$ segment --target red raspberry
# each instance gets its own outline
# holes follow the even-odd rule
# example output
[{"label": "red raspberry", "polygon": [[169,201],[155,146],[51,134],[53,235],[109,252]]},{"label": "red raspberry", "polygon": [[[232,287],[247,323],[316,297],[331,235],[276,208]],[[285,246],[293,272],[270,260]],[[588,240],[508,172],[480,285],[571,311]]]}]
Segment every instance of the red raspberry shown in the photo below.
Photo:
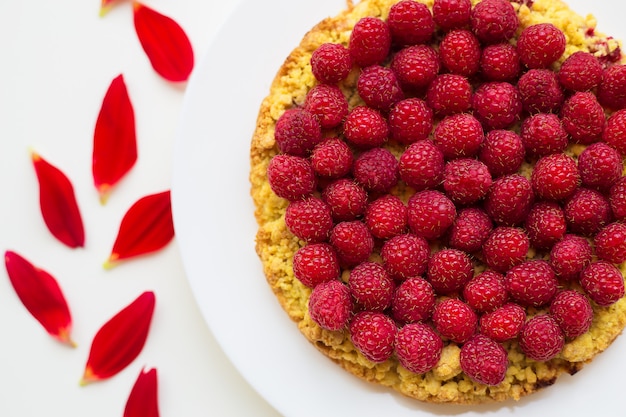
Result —
[{"label": "red raspberry", "polygon": [[481,53],[481,48],[478,39],[469,30],[459,29],[447,33],[442,40],[439,46],[439,52],[443,66],[451,73],[457,74],[469,77],[477,72],[479,68]]},{"label": "red raspberry", "polygon": [[426,190],[415,193],[408,201],[408,221],[409,227],[412,232],[429,240],[435,239],[441,237],[452,224],[456,216],[456,209],[453,202],[441,192],[433,190]]},{"label": "red raspberry", "polygon": [[348,285],[352,296],[357,306],[362,310],[377,311],[382,311],[391,306],[392,299],[395,289],[393,280],[387,273],[382,265],[372,262],[363,262],[352,269],[349,276]]},{"label": "red raspberry", "polygon": [[556,75],[553,71],[546,69],[531,69],[522,75],[517,84],[523,106],[526,111],[530,113],[558,113],[564,101],[565,96]]},{"label": "red raspberry", "polygon": [[352,343],[369,361],[376,363],[383,362],[390,358],[394,350],[394,342],[397,331],[396,325],[391,318],[382,313],[365,311],[358,313],[353,317],[349,325],[349,329]]},{"label": "red raspberry", "polygon": [[579,188],[565,203],[564,207],[564,211],[569,230],[575,233],[585,236],[591,236],[596,233],[610,221],[611,211],[609,202],[602,194],[595,190],[583,188]]},{"label": "red raspberry", "polygon": [[432,47],[425,45],[416,45],[404,48],[397,52],[393,57],[390,65],[391,69],[395,72],[402,87],[407,90],[412,91],[419,91],[424,89],[436,78],[440,68],[440,62],[438,53]]},{"label": "red raspberry", "polygon": [[327,330],[334,331],[342,330],[347,326],[352,313],[352,302],[350,293],[346,285],[338,280],[331,280],[317,285],[311,292],[308,304],[310,318],[321,327]]},{"label": "red raspberry", "polygon": [[453,248],[461,250],[470,253],[478,252],[487,238],[490,234],[493,228],[493,224],[490,218],[482,209],[473,207],[461,209],[449,230],[448,239],[448,244]]},{"label": "red raspberry", "polygon": [[351,150],[347,144],[342,140],[338,138],[328,138],[316,146],[311,153],[310,160],[311,164],[316,175],[324,178],[335,179],[343,177],[350,173],[353,165],[353,155]]},{"label": "red raspberry", "polygon": [[385,119],[379,112],[371,108],[363,106],[357,106],[350,111],[346,117],[343,126],[343,132],[347,141],[361,148],[371,148],[380,146],[385,143],[389,134],[389,128]]},{"label": "red raspberry", "polygon": [[463,297],[468,305],[474,310],[478,312],[488,312],[500,307],[507,301],[508,296],[504,282],[504,277],[500,274],[491,270],[487,270],[477,275],[466,284],[463,290]]},{"label": "red raspberry", "polygon": [[562,64],[558,72],[558,79],[561,85],[566,89],[574,91],[586,91],[595,88],[600,82],[602,78],[603,69],[602,65],[597,57],[590,53],[582,51],[577,51],[568,57]]},{"label": "red raspberry", "polygon": [[484,132],[481,124],[472,114],[460,113],[448,116],[441,120],[434,131],[433,139],[447,160],[460,157],[470,157],[475,155],[478,151],[484,139]]},{"label": "red raspberry", "polygon": [[352,67],[352,63],[348,49],[341,44],[329,43],[321,44],[312,54],[311,59],[311,67],[313,74],[318,81],[322,83],[334,84],[346,78],[350,72]]},{"label": "red raspberry", "polygon": [[268,181],[272,190],[277,196],[291,201],[303,198],[311,194],[315,188],[316,182],[314,171],[309,161],[303,158],[284,154],[280,154],[275,156],[270,160],[267,171]]},{"label": "red raspberry", "polygon": [[550,305],[549,311],[563,332],[566,338],[573,339],[587,332],[592,323],[593,315],[593,309],[587,297],[575,290],[566,290],[558,292]]},{"label": "red raspberry", "polygon": [[474,93],[472,100],[472,106],[474,109],[474,114],[481,122],[485,128],[489,130],[496,129],[504,129],[509,127],[519,120],[522,109],[522,104],[520,94],[516,87],[509,83],[505,82],[489,82],[481,85]]},{"label": "red raspberry", "polygon": [[433,322],[437,331],[444,337],[456,343],[465,343],[475,333],[477,326],[478,318],[475,312],[465,303],[458,299],[450,298],[439,302],[435,306],[432,317]]},{"label": "red raspberry", "polygon": [[275,137],[276,143],[280,151],[287,154],[298,156],[307,156],[316,145],[322,141],[321,127],[319,122],[313,114],[301,108],[293,108],[285,111],[279,118],[276,123],[275,132]]},{"label": "red raspberry", "polygon": [[529,358],[536,361],[546,361],[552,359],[562,350],[564,343],[564,335],[554,318],[547,314],[541,314],[534,317],[527,322],[523,327],[519,336],[519,344],[522,351]]},{"label": "red raspberry", "polygon": [[366,209],[364,218],[367,226],[374,237],[381,239],[388,239],[392,237],[406,232],[407,226],[408,209],[399,197],[391,195],[385,195],[371,202]]},{"label": "red raspberry", "polygon": [[481,41],[485,43],[496,43],[506,41],[513,37],[519,25],[517,14],[508,0],[483,0],[474,6],[471,12],[470,22],[472,30]]},{"label": "red raspberry", "polygon": [[471,0],[435,0],[432,7],[433,18],[435,22],[442,30],[447,31],[467,26],[470,22],[471,6]]},{"label": "red raspberry", "polygon": [[602,139],[609,145],[617,149],[622,156],[626,156],[626,109],[622,109],[612,114],[607,120],[603,133]]},{"label": "red raspberry", "polygon": [[297,237],[308,242],[321,242],[327,240],[331,229],[332,229],[333,223],[329,206],[320,199],[315,197],[310,197],[303,199],[290,202],[286,209],[285,216],[285,222],[288,229]]},{"label": "red raspberry", "polygon": [[389,68],[378,65],[372,65],[363,69],[357,81],[357,91],[359,95],[368,106],[382,111],[386,112],[397,102],[404,98],[404,94],[401,88],[394,72]]},{"label": "red raspberry", "polygon": [[550,265],[547,261],[535,259],[525,261],[513,267],[506,272],[505,277],[505,285],[510,296],[519,303],[524,306],[528,306],[539,307],[548,304],[554,297],[556,293],[558,284],[555,274]]},{"label": "red raspberry", "polygon": [[304,104],[304,109],[316,117],[322,128],[334,128],[340,124],[348,113],[348,102],[342,91],[336,85],[324,84],[317,84],[307,94]]},{"label": "red raspberry", "polygon": [[474,268],[471,259],[465,252],[455,249],[443,249],[431,255],[429,261],[427,271],[427,278],[435,291],[439,294],[449,294],[460,290],[472,279]]},{"label": "red raspberry", "polygon": [[322,192],[322,200],[329,206],[333,220],[337,222],[354,220],[364,213],[367,205],[368,196],[366,191],[352,180],[347,178],[343,178],[335,181],[328,185]]},{"label": "red raspberry", "polygon": [[580,176],[577,166],[576,161],[565,154],[561,153],[559,154],[554,154],[543,157],[538,160],[531,174],[531,182],[533,190],[538,198],[543,199],[559,201],[566,199],[573,194],[580,184]]},{"label": "red raspberry", "polygon": [[590,298],[597,304],[604,307],[612,305],[624,296],[624,278],[619,269],[612,264],[605,261],[597,261],[591,263],[581,272],[580,281],[582,287]]},{"label": "red raspberry", "polygon": [[531,245],[538,249],[543,250],[549,249],[565,235],[567,226],[563,210],[557,203],[548,201],[541,201],[532,205],[525,223],[525,227],[530,240]]},{"label": "red raspberry", "polygon": [[620,264],[626,261],[626,224],[617,222],[608,225],[599,231],[594,238],[595,251],[599,259],[616,264]]},{"label": "red raspberry", "polygon": [[626,217],[626,177],[622,176],[611,188],[609,194],[609,200],[612,212],[614,217],[618,220],[624,220]]},{"label": "red raspberry", "polygon": [[546,68],[556,61],[563,55],[566,45],[566,38],[562,31],[550,23],[539,23],[525,28],[521,33],[517,41],[517,49],[521,62],[529,68]]},{"label": "red raspberry", "polygon": [[378,193],[387,193],[392,187],[396,185],[399,179],[398,162],[396,158],[390,151],[385,148],[373,148],[362,153],[355,159],[352,172],[357,183],[361,184],[367,191]]},{"label": "red raspberry", "polygon": [[460,365],[462,370],[473,380],[479,383],[492,386],[498,385],[504,380],[508,366],[508,359],[506,350],[498,343],[483,334],[478,334],[473,337],[461,347],[460,356]]},{"label": "red raspberry", "polygon": [[314,288],[320,283],[338,279],[340,275],[339,261],[336,252],[332,246],[326,243],[313,243],[305,246],[297,250],[293,257],[293,268],[294,276],[306,286],[310,288]]},{"label": "red raspberry", "polygon": [[371,65],[383,63],[389,53],[391,45],[391,33],[389,27],[386,22],[379,18],[375,17],[363,17],[355,25],[351,33],[348,47],[352,61],[363,68]]},{"label": "red raspberry", "polygon": [[349,222],[341,222],[334,226],[330,233],[329,241],[337,252],[340,261],[347,266],[352,266],[357,265],[367,260],[372,252],[374,245],[374,241],[372,236],[365,224],[359,221],[351,221]]},{"label": "red raspberry", "polygon": [[410,98],[398,102],[391,110],[388,117],[388,122],[391,138],[402,144],[409,144],[421,140],[427,139],[433,128],[433,110],[427,105],[425,101],[417,98]]},{"label": "red raspberry", "polygon": [[532,157],[539,157],[555,153],[562,153],[568,145],[568,134],[564,129],[558,116],[551,113],[537,113],[527,118],[522,122],[520,135],[525,148],[528,155]]},{"label": "red raspberry", "polygon": [[480,61],[480,71],[487,81],[512,81],[517,77],[520,71],[521,67],[516,48],[507,42],[487,46],[483,49]]},{"label": "red raspberry", "polygon": [[569,234],[564,236],[562,240],[554,244],[550,252],[550,262],[555,273],[558,278],[564,281],[577,281],[581,271],[592,261],[592,249],[588,241],[584,238],[576,235]]},{"label": "red raspberry", "polygon": [[454,203],[462,205],[468,205],[476,202],[485,197],[492,184],[492,178],[486,165],[478,160],[469,158],[461,158],[447,162],[444,169],[444,177],[443,186],[447,195]]},{"label": "red raspberry", "polygon": [[426,5],[412,0],[403,0],[391,6],[387,19],[387,23],[391,32],[392,39],[395,44],[403,46],[427,43],[432,38],[435,28],[435,23],[430,11]]},{"label": "red raspberry", "polygon": [[471,106],[472,87],[467,77],[455,74],[440,74],[429,84],[426,94],[426,99],[428,104],[438,116],[444,116],[456,113],[461,113],[469,111]]},{"label": "red raspberry", "polygon": [[524,308],[517,304],[513,303],[508,303],[491,312],[484,314],[480,319],[480,332],[490,338],[497,342],[504,342],[516,338],[519,334],[526,320],[526,312]]},{"label": "red raspberry", "polygon": [[396,279],[401,280],[422,275],[426,272],[430,252],[430,248],[427,241],[422,237],[410,234],[402,234],[394,237],[384,242],[381,249],[381,255],[384,267],[390,275]]},{"label": "red raspberry", "polygon": [[486,197],[484,208],[487,213],[497,225],[511,226],[518,225],[525,220],[534,200],[532,186],[529,180],[519,174],[514,174],[501,177],[494,181],[491,188]]},{"label": "red raspberry", "polygon": [[433,329],[422,323],[414,323],[403,326],[397,333],[395,343],[395,353],[401,365],[410,371],[419,374],[423,374],[435,367],[439,361],[443,347],[443,342]]},{"label": "red raspberry", "polygon": [[578,168],[580,173],[583,186],[596,189],[603,191],[608,191],[611,187],[622,175],[623,166],[622,163],[622,157],[619,152],[612,147],[602,142],[598,142],[588,146],[578,157]]},{"label": "red raspberry", "polygon": [[515,173],[521,168],[525,155],[525,150],[520,136],[514,132],[509,130],[492,130],[487,133],[484,140],[478,155],[480,160],[486,165],[494,178]]},{"label": "red raspberry", "polygon": [[422,140],[409,145],[400,157],[398,166],[400,178],[408,185],[418,191],[436,187],[440,184],[443,178],[444,166],[444,156],[440,149],[429,140]]},{"label": "red raspberry", "polygon": [[614,110],[619,110],[626,107],[626,65],[619,64],[608,67],[604,70],[600,84],[598,86],[597,93],[598,99],[601,104]]},{"label": "red raspberry", "polygon": [[488,266],[498,272],[504,273],[512,267],[521,263],[525,260],[530,246],[529,239],[522,229],[510,227],[503,227],[501,226],[494,229],[483,245],[483,254],[485,262]]},{"label": "red raspberry", "polygon": [[435,293],[431,284],[423,278],[417,277],[413,277],[402,281],[395,291],[392,303],[392,314],[394,319],[402,323],[411,323],[426,320],[431,316],[436,302]]},{"label": "red raspberry", "polygon": [[590,144],[601,139],[605,122],[605,117],[604,110],[592,92],[576,92],[568,99],[564,103],[561,110],[561,117],[564,129],[569,133],[573,141],[583,144]]}]

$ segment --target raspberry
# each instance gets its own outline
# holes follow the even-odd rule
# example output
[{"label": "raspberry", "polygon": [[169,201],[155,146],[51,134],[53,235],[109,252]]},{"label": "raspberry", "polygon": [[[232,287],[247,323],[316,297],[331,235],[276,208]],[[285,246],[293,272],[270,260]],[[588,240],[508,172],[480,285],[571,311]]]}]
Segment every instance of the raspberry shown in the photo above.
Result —
[{"label": "raspberry", "polygon": [[478,151],[484,139],[484,132],[481,124],[472,114],[461,113],[448,116],[441,120],[434,131],[433,140],[441,151],[446,159],[474,156]]},{"label": "raspberry", "polygon": [[297,237],[308,242],[321,242],[327,240],[330,231],[333,225],[333,222],[329,206],[320,199],[315,197],[310,197],[303,199],[290,202],[286,209],[285,216],[285,222],[288,229]]},{"label": "raspberry", "polygon": [[465,252],[456,249],[443,249],[431,255],[429,261],[427,271],[427,278],[435,291],[439,294],[449,294],[460,290],[472,279],[474,267],[470,258]]},{"label": "raspberry", "polygon": [[317,176],[331,179],[335,179],[343,177],[350,173],[353,165],[353,155],[351,150],[347,144],[342,140],[338,138],[328,138],[316,146],[313,150],[310,156],[310,161],[314,171]]},{"label": "raspberry", "polygon": [[393,43],[403,46],[427,43],[432,38],[435,28],[435,23],[430,11],[426,5],[410,0],[403,0],[391,6],[387,19],[387,23],[391,32]]},{"label": "raspberry", "polygon": [[522,104],[520,95],[516,87],[509,83],[505,82],[489,82],[482,85],[475,91],[471,102],[474,109],[474,114],[481,122],[486,129],[504,129],[509,127],[519,120],[522,109]]},{"label": "raspberry", "polygon": [[364,213],[367,205],[367,200],[368,196],[366,191],[352,180],[347,178],[343,178],[335,181],[328,185],[322,192],[322,200],[329,205],[332,217],[336,222],[354,220]]},{"label": "raspberry", "polygon": [[564,128],[571,137],[573,141],[583,144],[590,144],[597,141],[601,138],[605,122],[604,110],[592,92],[576,92],[568,99],[564,103],[561,110],[561,117]]},{"label": "raspberry", "polygon": [[412,277],[416,277],[425,273],[427,268],[430,252],[430,248],[427,241],[422,237],[410,234],[402,234],[394,237],[384,242],[381,249],[381,255],[385,269],[394,279],[403,280]]},{"label": "raspberry", "polygon": [[439,302],[435,306],[432,317],[433,322],[437,331],[444,337],[456,343],[465,343],[475,333],[477,326],[478,318],[475,312],[465,303],[458,299],[450,298]]},{"label": "raspberry", "polygon": [[467,77],[454,74],[440,74],[429,84],[426,94],[426,99],[428,104],[438,116],[444,116],[456,113],[461,113],[469,111],[471,106],[472,87]]},{"label": "raspberry", "polygon": [[314,171],[309,161],[303,158],[295,156],[283,154],[275,155],[270,161],[267,170],[268,181],[271,189],[277,196],[291,201],[303,198],[311,194],[315,188],[316,182]]},{"label": "raspberry", "polygon": [[321,127],[319,122],[313,114],[301,108],[293,108],[285,111],[279,118],[276,123],[275,132],[275,137],[276,143],[280,151],[284,153],[296,156],[307,156],[316,145],[322,141]]},{"label": "raspberry", "polygon": [[308,304],[310,318],[321,327],[327,330],[334,331],[341,330],[347,326],[352,313],[352,302],[350,293],[347,287],[343,283],[338,280],[331,280],[317,285],[311,292]]},{"label": "raspberry", "polygon": [[331,43],[326,43],[321,45],[312,53],[311,60],[311,65],[312,73],[319,82],[323,83],[334,84],[346,78],[350,72],[352,67],[352,63],[348,49],[341,44]]},{"label": "raspberry", "polygon": [[611,188],[609,194],[609,200],[612,212],[614,217],[618,220],[624,220],[626,217],[626,177],[622,176]]},{"label": "raspberry", "polygon": [[497,225],[512,226],[520,224],[525,220],[534,200],[532,186],[529,180],[519,174],[514,174],[501,177],[494,181],[490,190],[486,197],[484,208],[487,213]]},{"label": "raspberry", "polygon": [[501,226],[494,229],[483,245],[483,254],[485,262],[488,266],[498,272],[504,273],[512,267],[521,263],[525,260],[530,246],[529,239],[522,229],[510,227],[503,227]]},{"label": "raspberry", "polygon": [[313,243],[305,246],[297,250],[293,257],[293,268],[294,276],[306,286],[310,288],[314,288],[320,283],[338,279],[340,275],[339,261],[336,252],[332,246],[326,243]]},{"label": "raspberry", "polygon": [[508,0],[483,0],[474,6],[471,12],[470,21],[471,27],[476,36],[484,43],[496,43],[506,41],[513,37],[519,25],[517,14]]},{"label": "raspberry", "polygon": [[577,51],[568,57],[562,64],[558,72],[558,79],[561,85],[566,89],[574,91],[586,91],[595,88],[600,82],[602,78],[603,69],[602,65],[597,57],[590,53],[582,51]]},{"label": "raspberry", "polygon": [[624,278],[619,269],[612,264],[605,261],[597,261],[591,263],[581,272],[580,281],[582,287],[590,298],[597,304],[604,307],[612,305],[624,296]]},{"label": "raspberry", "polygon": [[477,72],[479,68],[481,53],[481,49],[478,39],[469,30],[459,29],[447,33],[441,41],[439,47],[439,52],[443,66],[451,73],[457,74],[469,77]]},{"label": "raspberry", "polygon": [[397,52],[393,57],[390,65],[391,69],[395,72],[402,87],[407,90],[419,91],[424,89],[436,78],[440,68],[440,62],[438,53],[432,47],[425,45],[417,45],[404,48]]},{"label": "raspberry", "polygon": [[348,47],[352,61],[363,68],[371,65],[378,64],[385,60],[390,50],[391,44],[391,33],[389,27],[386,22],[381,19],[374,17],[363,17],[355,25],[351,33]]},{"label": "raspberry", "polygon": [[478,312],[488,312],[500,307],[507,301],[508,296],[504,282],[504,277],[495,271],[487,270],[477,275],[466,284],[463,290],[463,297],[468,305],[474,310]]},{"label": "raspberry", "polygon": [[492,222],[488,215],[482,209],[471,207],[461,209],[449,230],[448,239],[448,244],[453,248],[462,250],[468,253],[473,253],[479,251],[492,230],[493,226]]},{"label": "raspberry", "polygon": [[592,261],[592,249],[589,243],[585,238],[576,235],[566,234],[562,240],[554,244],[550,252],[550,263],[557,277],[564,281],[577,281],[581,271]]},{"label": "raspberry", "polygon": [[520,135],[525,148],[529,156],[534,157],[539,157],[555,153],[562,153],[568,145],[568,137],[567,133],[564,129],[558,116],[551,113],[537,113],[527,118],[522,122]]},{"label": "raspberry", "polygon": [[322,128],[334,128],[340,124],[348,113],[348,102],[342,91],[336,86],[328,84],[317,84],[307,94],[304,104],[304,109],[316,117]]},{"label": "raspberry", "polygon": [[411,323],[426,320],[431,316],[436,302],[435,293],[431,284],[423,278],[417,277],[413,277],[402,281],[395,291],[392,302],[392,314],[394,319],[402,323]]},{"label": "raspberry", "polygon": [[367,191],[378,193],[387,193],[399,180],[398,162],[395,156],[388,150],[384,148],[373,148],[362,153],[355,159],[352,172],[357,183],[361,184]]},{"label": "raspberry", "polygon": [[564,94],[556,75],[553,71],[546,69],[531,69],[522,75],[519,79],[517,86],[520,94],[523,107],[528,113],[558,113],[564,101]]},{"label": "raspberry", "polygon": [[626,107],[626,65],[619,64],[608,67],[604,70],[600,84],[598,86],[597,93],[598,99],[601,104],[614,110],[619,110]]},{"label": "raspberry", "polygon": [[408,209],[399,197],[391,195],[386,195],[377,199],[369,204],[366,210],[364,218],[367,226],[374,237],[381,239],[388,239],[392,237],[406,232],[407,226]]},{"label": "raspberry", "polygon": [[370,262],[363,262],[352,269],[349,276],[348,285],[351,294],[357,306],[363,310],[376,311],[382,311],[391,306],[392,299],[394,292],[394,283],[381,264]]},{"label": "raspberry", "polygon": [[435,0],[432,7],[433,18],[435,22],[442,30],[447,31],[467,26],[470,22],[471,6],[471,0]]},{"label": "raspberry", "polygon": [[404,98],[404,94],[401,89],[395,74],[391,69],[377,65],[372,65],[363,69],[357,81],[357,91],[359,95],[368,106],[386,112],[397,102]]},{"label": "raspberry", "polygon": [[429,240],[435,239],[441,237],[452,224],[456,216],[456,209],[453,202],[441,192],[433,190],[426,190],[415,193],[408,201],[408,221],[409,227],[412,232]]},{"label": "raspberry", "polygon": [[440,149],[429,140],[422,140],[409,145],[399,158],[398,166],[400,178],[408,185],[418,191],[436,187],[440,184],[443,178],[444,166],[444,156]]},{"label": "raspberry", "polygon": [[616,264],[620,264],[626,261],[626,224],[617,222],[608,225],[599,231],[594,238],[595,251],[599,259]]},{"label": "raspberry", "polygon": [[591,236],[596,233],[610,221],[611,211],[609,201],[601,194],[596,190],[580,188],[565,202],[564,211],[569,230],[575,233],[585,236]]},{"label": "raspberry", "polygon": [[505,285],[510,296],[519,303],[524,306],[528,306],[539,307],[548,304],[554,297],[556,293],[558,284],[555,274],[548,262],[543,260],[527,260],[513,267],[506,272],[505,277]]},{"label": "raspberry", "polygon": [[526,313],[524,308],[517,304],[513,303],[508,303],[493,311],[485,314],[480,318],[480,332],[490,338],[497,342],[504,342],[516,338],[519,334],[526,320]]},{"label": "raspberry", "polygon": [[397,330],[396,326],[392,319],[382,313],[374,312],[360,312],[353,317],[349,325],[349,331],[353,345],[370,361],[376,363],[383,362],[390,358],[394,350],[394,341],[396,336]]},{"label": "raspberry", "polygon": [[357,106],[350,111],[344,120],[343,131],[345,137],[347,141],[361,148],[371,148],[380,146],[385,143],[389,134],[389,128],[385,119],[379,112],[371,108],[363,106]]},{"label": "raspberry", "polygon": [[580,173],[583,186],[596,189],[603,191],[608,191],[611,187],[622,175],[623,166],[622,163],[622,157],[619,152],[612,147],[602,142],[598,142],[588,146],[578,157],[578,168]]},{"label": "raspberry", "polygon": [[593,309],[587,297],[575,290],[566,290],[558,292],[550,305],[549,312],[562,330],[566,338],[573,339],[587,332],[592,323],[593,315]]},{"label": "raspberry", "polygon": [[559,59],[563,55],[566,45],[566,38],[562,31],[550,23],[540,23],[526,27],[517,38],[517,49],[521,62],[529,68],[546,68]]},{"label": "raspberry", "polygon": [[622,109],[612,114],[607,120],[603,133],[602,139],[609,145],[617,149],[622,156],[626,156],[626,109]]},{"label": "raspberry", "polygon": [[447,195],[454,203],[462,205],[468,205],[476,202],[482,199],[487,194],[492,183],[492,178],[486,165],[476,159],[464,158],[460,158],[447,162],[444,169],[444,177],[443,186]]},{"label": "raspberry", "polygon": [[538,198],[543,199],[559,201],[563,200],[572,195],[579,186],[581,181],[576,161],[564,153],[559,153],[546,156],[539,159],[536,164],[531,174],[531,182],[533,190]]},{"label": "raspberry", "polygon": [[499,344],[485,335],[477,334],[463,345],[460,352],[460,365],[462,370],[473,380],[482,384],[494,386],[499,384],[504,380],[508,366],[508,359],[506,350]]},{"label": "raspberry", "polygon": [[522,351],[529,358],[536,361],[546,361],[552,359],[562,350],[564,343],[564,335],[554,318],[547,314],[542,314],[534,317],[527,322],[523,327],[519,336],[519,344]]},{"label": "raspberry", "polygon": [[421,140],[427,139],[433,128],[433,110],[427,105],[425,101],[417,98],[410,98],[398,102],[391,110],[388,117],[388,122],[391,138],[402,144],[409,144]]},{"label": "raspberry", "polygon": [[421,323],[414,323],[403,326],[396,335],[395,344],[395,353],[401,365],[411,372],[419,374],[423,374],[435,367],[439,361],[443,347],[443,342],[433,329],[426,325]]},{"label": "raspberry", "polygon": [[565,217],[562,209],[557,203],[548,201],[541,201],[532,205],[525,223],[525,227],[530,240],[531,245],[538,249],[543,250],[550,249],[554,244],[562,239],[566,232],[567,227]]},{"label": "raspberry", "polygon": [[487,133],[484,140],[478,155],[480,160],[486,165],[494,178],[512,174],[516,172],[521,168],[525,155],[525,150],[521,139],[519,135],[512,131],[506,130],[492,130]]},{"label": "raspberry", "polygon": [[487,46],[483,49],[480,61],[480,71],[487,81],[512,81],[517,77],[520,71],[521,67],[516,48],[507,42]]},{"label": "raspberry", "polygon": [[367,260],[372,252],[374,245],[373,237],[365,225],[359,221],[351,221],[349,222],[341,222],[334,226],[330,233],[329,241],[337,252],[340,261],[347,266],[354,266]]}]

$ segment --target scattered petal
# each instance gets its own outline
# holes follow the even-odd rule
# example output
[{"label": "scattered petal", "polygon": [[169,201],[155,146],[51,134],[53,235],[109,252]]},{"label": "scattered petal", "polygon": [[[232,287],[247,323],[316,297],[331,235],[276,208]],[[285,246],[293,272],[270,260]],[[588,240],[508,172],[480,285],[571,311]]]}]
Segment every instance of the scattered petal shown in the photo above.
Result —
[{"label": "scattered petal", "polygon": [[101,0],[100,15],[100,17],[102,17],[108,13],[108,12],[113,6],[117,1],[118,0]]},{"label": "scattered petal", "polygon": [[147,371],[142,369],[131,391],[126,404],[123,417],[159,417],[158,400],[158,381],[156,368],[152,368]]}]

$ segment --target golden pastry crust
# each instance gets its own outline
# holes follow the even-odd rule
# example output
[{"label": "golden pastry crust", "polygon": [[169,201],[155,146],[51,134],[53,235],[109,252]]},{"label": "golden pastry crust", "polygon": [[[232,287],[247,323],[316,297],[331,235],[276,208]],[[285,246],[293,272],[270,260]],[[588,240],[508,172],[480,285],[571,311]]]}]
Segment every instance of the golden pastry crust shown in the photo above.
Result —
[{"label": "golden pastry crust", "polygon": [[[354,348],[346,331],[333,332],[322,329],[308,317],[307,307],[310,290],[294,277],[292,269],[292,255],[304,244],[292,235],[285,226],[284,215],[287,202],[273,194],[267,181],[266,172],[269,161],[277,152],[274,139],[274,127],[279,116],[289,108],[302,105],[307,92],[316,84],[309,64],[311,53],[321,44],[327,42],[341,43],[347,46],[351,29],[360,18],[367,16],[387,17],[390,6],[399,0],[364,0],[357,4],[348,3],[347,8],[337,16],[325,19],[308,32],[284,62],[272,83],[269,94],[261,104],[250,152],[250,171],[251,193],[255,206],[255,215],[259,227],[256,239],[256,250],[262,262],[266,278],[282,307],[297,325],[302,334],[323,353],[351,373],[365,380],[393,388],[404,395],[423,401],[437,403],[474,404],[520,398],[554,383],[557,377],[564,372],[574,374],[610,345],[626,325],[626,298],[607,308],[594,307],[594,320],[589,332],[565,344],[563,351],[555,358],[546,362],[537,362],[526,358],[520,350],[516,341],[505,343],[510,364],[505,379],[499,386],[488,386],[474,382],[461,371],[459,360],[460,348],[452,343],[445,347],[438,365],[428,373],[420,375],[408,371],[393,357],[383,363],[375,364],[367,360]],[[592,16],[582,17],[570,10],[567,5],[559,0],[539,0],[534,2],[532,8],[514,3],[522,28],[538,22],[551,22],[565,32],[568,43],[563,59],[579,50],[591,51],[599,55],[606,54],[619,46],[616,40],[607,41],[601,34],[589,35],[597,24]],[[359,103],[359,97],[353,92],[357,73],[353,73],[341,86],[349,99],[351,107]],[[573,146],[569,151],[575,156],[582,150]],[[419,0],[431,7],[434,0]],[[626,265],[621,265],[622,275],[626,270]]]}]

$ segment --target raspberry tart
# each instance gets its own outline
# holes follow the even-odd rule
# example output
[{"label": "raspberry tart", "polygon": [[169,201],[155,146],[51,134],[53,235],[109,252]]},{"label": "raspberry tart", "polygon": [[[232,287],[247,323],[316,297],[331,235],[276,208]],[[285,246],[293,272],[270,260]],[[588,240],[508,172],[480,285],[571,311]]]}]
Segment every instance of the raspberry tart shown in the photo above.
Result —
[{"label": "raspberry tart", "polygon": [[559,374],[574,374],[609,346],[626,325],[624,286],[626,255],[624,140],[619,126],[626,118],[626,73],[619,42],[598,32],[593,17],[581,17],[559,0],[363,0],[313,27],[285,60],[261,106],[251,147],[251,190],[258,227],[256,247],[266,278],[281,305],[303,334],[321,352],[355,376],[424,402],[470,404],[518,399],[555,383]]}]

